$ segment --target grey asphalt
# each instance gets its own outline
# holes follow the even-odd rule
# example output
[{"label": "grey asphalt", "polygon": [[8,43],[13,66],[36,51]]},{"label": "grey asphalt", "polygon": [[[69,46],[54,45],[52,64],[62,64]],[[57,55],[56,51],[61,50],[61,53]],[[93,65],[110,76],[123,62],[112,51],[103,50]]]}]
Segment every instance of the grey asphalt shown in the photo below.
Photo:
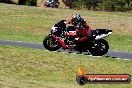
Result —
[{"label": "grey asphalt", "polygon": [[[33,43],[23,42],[12,41],[0,40],[0,45],[5,45],[14,46],[18,46],[31,48],[36,49],[46,50],[43,46],[42,44]],[[109,51],[108,53],[103,56],[115,58],[119,58],[127,60],[132,60],[132,53],[126,52],[113,51]],[[60,50],[57,51],[60,52],[64,52],[75,53],[79,53],[75,51],[72,51],[60,49]],[[83,52],[82,54],[89,55],[91,55],[87,52]]]}]

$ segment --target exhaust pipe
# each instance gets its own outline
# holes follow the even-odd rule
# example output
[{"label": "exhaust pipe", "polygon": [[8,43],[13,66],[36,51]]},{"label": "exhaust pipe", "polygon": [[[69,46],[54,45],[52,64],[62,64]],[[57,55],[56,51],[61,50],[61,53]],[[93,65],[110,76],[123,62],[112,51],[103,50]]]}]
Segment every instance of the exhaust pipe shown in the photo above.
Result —
[{"label": "exhaust pipe", "polygon": [[102,39],[107,37],[111,34],[113,33],[111,32],[107,33],[109,34],[103,34],[96,36],[95,40],[97,40]]}]

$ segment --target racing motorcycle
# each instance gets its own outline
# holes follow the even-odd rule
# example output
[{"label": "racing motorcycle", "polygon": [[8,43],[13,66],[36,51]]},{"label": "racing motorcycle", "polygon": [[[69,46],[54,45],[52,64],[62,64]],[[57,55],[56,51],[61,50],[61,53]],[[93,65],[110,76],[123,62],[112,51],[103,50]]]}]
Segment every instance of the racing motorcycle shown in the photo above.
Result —
[{"label": "racing motorcycle", "polygon": [[76,30],[75,32],[76,28],[73,26],[66,26],[65,21],[66,20],[62,20],[56,24],[52,27],[50,32],[49,35],[44,38],[43,43],[44,46],[47,50],[51,51],[55,51],[60,49],[61,48],[65,50],[66,49],[68,49],[72,51],[78,51],[82,53],[83,52],[89,52],[94,56],[101,56],[107,53],[109,48],[109,44],[108,43],[105,39],[107,37],[112,33],[112,30],[104,29],[100,29],[92,30],[92,31],[90,39],[80,43],[79,44],[75,42],[76,40],[77,42],[78,38],[76,35]]}]

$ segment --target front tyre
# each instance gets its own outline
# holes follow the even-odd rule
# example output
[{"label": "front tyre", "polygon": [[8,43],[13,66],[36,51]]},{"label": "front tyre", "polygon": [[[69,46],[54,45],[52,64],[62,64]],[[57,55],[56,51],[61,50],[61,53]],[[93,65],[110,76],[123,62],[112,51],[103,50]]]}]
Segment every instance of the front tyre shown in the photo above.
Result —
[{"label": "front tyre", "polygon": [[51,36],[49,35],[45,37],[43,41],[43,44],[46,49],[51,51],[55,51],[61,48],[61,44]]},{"label": "front tyre", "polygon": [[109,45],[107,41],[103,39],[99,39],[101,40],[97,40],[94,42],[89,50],[90,53],[94,56],[101,56],[107,53],[109,48]]}]

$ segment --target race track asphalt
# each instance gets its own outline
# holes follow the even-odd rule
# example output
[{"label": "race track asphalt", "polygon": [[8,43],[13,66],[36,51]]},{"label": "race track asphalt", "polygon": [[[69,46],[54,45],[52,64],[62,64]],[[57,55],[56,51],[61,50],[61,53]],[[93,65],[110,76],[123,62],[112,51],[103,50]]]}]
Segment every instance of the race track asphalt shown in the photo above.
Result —
[{"label": "race track asphalt", "polygon": [[[32,43],[25,42],[13,41],[4,40],[0,40],[0,45],[5,45],[14,46],[18,46],[30,48],[37,49],[46,50],[42,44]],[[109,51],[108,53],[103,56],[115,58],[120,58],[126,60],[132,60],[132,53],[127,52],[113,51]],[[60,52],[64,52],[73,53],[77,53],[78,55],[78,52],[76,51],[72,51],[60,49],[60,50],[57,51]],[[87,52],[83,52],[82,54],[89,55],[91,55]]]}]

